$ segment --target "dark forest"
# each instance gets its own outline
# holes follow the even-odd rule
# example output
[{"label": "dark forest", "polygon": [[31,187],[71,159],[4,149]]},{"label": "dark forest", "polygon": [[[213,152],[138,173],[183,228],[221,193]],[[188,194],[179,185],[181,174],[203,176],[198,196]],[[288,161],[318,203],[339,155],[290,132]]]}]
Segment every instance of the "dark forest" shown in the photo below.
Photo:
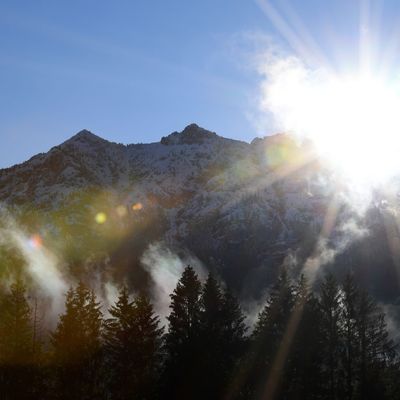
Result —
[{"label": "dark forest", "polygon": [[400,366],[397,346],[391,339],[384,313],[370,295],[357,286],[351,274],[338,283],[333,275],[327,275],[313,291],[303,275],[294,281],[283,268],[269,292],[254,324],[250,327],[235,295],[210,273],[203,284],[192,267],[187,266],[172,294],[167,326],[163,327],[148,297],[140,293],[131,294],[124,285],[120,289],[117,302],[105,313],[93,290],[82,283],[70,288],[65,297],[65,309],[53,331],[47,333],[38,317],[37,302],[31,302],[22,279],[16,279],[9,291],[1,293],[0,324],[0,399],[142,399],[400,399]]}]

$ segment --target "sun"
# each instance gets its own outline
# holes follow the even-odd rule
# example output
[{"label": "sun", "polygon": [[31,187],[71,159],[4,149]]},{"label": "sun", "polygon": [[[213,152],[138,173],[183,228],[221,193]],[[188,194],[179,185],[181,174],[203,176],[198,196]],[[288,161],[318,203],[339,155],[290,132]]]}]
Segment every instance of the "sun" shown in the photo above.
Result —
[{"label": "sun", "polygon": [[377,185],[400,172],[400,97],[399,84],[396,80],[370,73],[335,74],[325,69],[312,69],[305,67],[296,57],[279,61],[268,68],[267,78],[264,84],[264,94],[262,107],[272,114],[280,128],[313,141],[322,159],[333,165],[336,171],[346,178],[359,184]]},{"label": "sun", "polygon": [[309,122],[304,119],[304,134],[311,138],[320,152],[324,156],[331,162],[348,178],[366,183],[377,184],[389,178],[396,173],[400,173],[399,153],[400,147],[400,97],[393,84],[370,76],[334,76],[314,92],[308,93],[312,98],[305,99],[306,107],[312,107],[315,111],[313,116],[305,112],[303,117],[315,120]]}]

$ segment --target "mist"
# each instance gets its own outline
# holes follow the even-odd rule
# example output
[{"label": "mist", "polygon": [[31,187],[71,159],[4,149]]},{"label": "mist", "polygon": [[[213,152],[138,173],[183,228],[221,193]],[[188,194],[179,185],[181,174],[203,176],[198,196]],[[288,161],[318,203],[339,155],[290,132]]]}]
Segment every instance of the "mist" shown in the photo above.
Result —
[{"label": "mist", "polygon": [[[62,271],[63,264],[56,255],[42,243],[39,236],[35,239],[23,229],[17,225],[16,221],[7,210],[1,210],[1,216],[2,226],[0,229],[0,245],[15,249],[24,262],[23,266],[24,270],[34,283],[36,291],[43,297],[49,299],[51,304],[50,311],[51,317],[54,318],[63,310],[64,296],[70,284],[69,280]],[[9,271],[13,273],[18,271]]]},{"label": "mist", "polygon": [[188,251],[180,249],[179,253],[172,250],[163,242],[156,242],[149,245],[142,257],[141,262],[145,269],[150,275],[153,282],[151,289],[151,296],[154,303],[155,311],[160,316],[162,323],[166,323],[166,318],[169,313],[170,300],[170,295],[174,290],[186,266],[190,265],[196,272],[201,280],[204,280],[206,276],[206,271],[200,260]]}]

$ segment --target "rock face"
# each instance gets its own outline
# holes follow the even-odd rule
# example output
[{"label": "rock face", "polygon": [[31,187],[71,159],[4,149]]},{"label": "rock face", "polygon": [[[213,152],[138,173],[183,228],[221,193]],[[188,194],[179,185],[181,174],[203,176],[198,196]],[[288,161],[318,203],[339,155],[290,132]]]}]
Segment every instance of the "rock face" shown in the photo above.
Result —
[{"label": "rock face", "polygon": [[206,130],[207,129],[202,128],[195,124],[191,124],[186,127],[182,132],[174,132],[168,136],[161,139],[161,144],[167,145],[186,144],[203,144],[207,140],[212,139],[216,139],[218,138],[215,132],[211,132]]},{"label": "rock face", "polygon": [[[124,226],[124,235],[111,234],[113,240],[121,239],[112,250],[117,259],[125,258],[127,263],[138,263],[144,249],[154,240],[162,240],[177,249],[185,248],[189,250],[234,286],[244,291],[261,291],[275,274],[277,266],[289,262],[299,268],[307,257],[312,255],[332,204],[332,198],[338,199],[338,187],[331,174],[313,154],[309,145],[298,144],[290,136],[283,134],[255,140],[250,144],[221,137],[192,123],[181,132],[175,132],[161,139],[160,143],[124,145],[108,142],[85,129],[47,153],[37,155],[22,164],[0,171],[0,202],[22,213],[32,213],[32,208],[46,222],[35,221],[41,230],[50,231],[53,237],[88,247],[97,231],[93,226],[93,216],[99,211],[105,211],[114,230]],[[335,200],[338,211],[336,226],[331,233],[327,246],[334,246],[344,240],[343,224],[349,220],[364,224],[373,232],[381,232],[376,227],[382,227],[380,210],[375,208],[366,221],[361,221],[341,200]],[[358,241],[356,251],[351,244],[342,251],[341,265],[347,265],[349,251],[357,263],[364,263],[363,249]],[[383,267],[386,275],[392,276],[395,269],[392,261]],[[129,221],[115,222],[117,216],[115,209]],[[396,296],[397,286],[393,284],[390,290],[390,298]],[[141,230],[133,227],[140,223]],[[127,216],[120,210],[128,210]],[[333,269],[335,261],[330,260]]]}]

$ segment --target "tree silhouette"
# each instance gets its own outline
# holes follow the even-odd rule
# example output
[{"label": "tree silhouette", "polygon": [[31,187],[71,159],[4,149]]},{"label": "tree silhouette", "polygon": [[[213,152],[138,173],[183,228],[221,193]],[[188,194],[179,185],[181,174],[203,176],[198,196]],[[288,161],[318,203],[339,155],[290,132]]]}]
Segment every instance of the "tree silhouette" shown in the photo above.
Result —
[{"label": "tree silhouette", "polygon": [[147,296],[140,294],[130,297],[127,287],[121,287],[116,303],[110,307],[108,320],[103,321],[101,307],[93,291],[81,282],[66,293],[65,311],[60,317],[55,331],[50,335],[49,346],[41,345],[39,307],[35,298],[28,297],[26,288],[20,278],[0,292],[0,399],[8,400],[59,399],[97,400],[213,399],[245,399],[320,400],[324,399],[387,400],[398,399],[400,395],[400,362],[396,346],[389,336],[385,315],[372,296],[358,287],[350,274],[340,286],[330,273],[323,280],[318,291],[314,292],[303,275],[296,281],[290,279],[286,270],[282,269],[270,290],[250,337],[246,337],[246,325],[238,300],[210,273],[202,286],[193,268],[187,266],[171,296],[168,332],[164,336],[159,320]]},{"label": "tree silhouette", "polygon": [[102,393],[101,366],[101,345],[102,315],[99,304],[96,300],[94,292],[80,282],[76,289],[71,288],[66,295],[65,312],[60,318],[57,328],[50,338],[53,348],[53,362],[56,369],[56,391],[61,399],[82,398],[100,398]]},{"label": "tree silhouette", "polygon": [[34,392],[33,384],[35,383],[34,370],[34,342],[31,310],[27,298],[26,288],[21,279],[19,278],[10,286],[10,291],[2,296],[0,316],[0,353],[2,390],[4,398],[28,399],[33,398]]},{"label": "tree silhouette", "polygon": [[201,306],[200,302],[201,288],[201,284],[195,272],[192,267],[187,266],[184,271],[174,291],[171,295],[171,312],[168,317],[169,325],[169,329],[165,339],[165,347],[167,354],[163,386],[165,396],[172,398],[179,399],[196,398],[198,391],[199,368],[202,352],[200,345],[200,328]]},{"label": "tree silhouette", "polygon": [[109,309],[111,316],[106,322],[104,335],[107,365],[107,369],[112,372],[109,376],[109,389],[114,399],[127,399],[131,398],[142,399],[154,398],[160,364],[160,352],[163,329],[159,328],[159,319],[154,313],[153,307],[146,296],[140,295],[131,301],[126,287],[122,287],[116,304]]},{"label": "tree silhouette", "polygon": [[294,289],[295,295],[295,303],[292,312],[291,320],[296,322],[292,324],[294,330],[293,339],[287,361],[287,372],[285,385],[287,388],[289,398],[308,400],[315,399],[319,399],[322,392],[322,353],[323,345],[322,322],[320,306],[318,299],[314,296],[303,274]]},{"label": "tree silhouette", "polygon": [[267,396],[272,398],[279,391],[280,383],[285,377],[287,373],[286,364],[286,357],[282,357],[281,352],[288,353],[290,345],[287,333],[290,319],[295,301],[294,288],[288,276],[286,269],[282,269],[275,283],[272,287],[264,308],[260,313],[257,320],[252,337],[251,356],[251,367],[253,370],[250,377],[251,390],[256,398]]},{"label": "tree silhouette", "polygon": [[329,399],[333,400],[338,398],[339,374],[340,349],[341,347],[340,342],[341,338],[340,323],[342,315],[341,302],[341,297],[338,283],[332,274],[327,274],[321,285],[320,292],[321,327],[321,334],[324,339],[323,344],[322,354],[324,366],[324,380],[326,383],[326,395]]}]

